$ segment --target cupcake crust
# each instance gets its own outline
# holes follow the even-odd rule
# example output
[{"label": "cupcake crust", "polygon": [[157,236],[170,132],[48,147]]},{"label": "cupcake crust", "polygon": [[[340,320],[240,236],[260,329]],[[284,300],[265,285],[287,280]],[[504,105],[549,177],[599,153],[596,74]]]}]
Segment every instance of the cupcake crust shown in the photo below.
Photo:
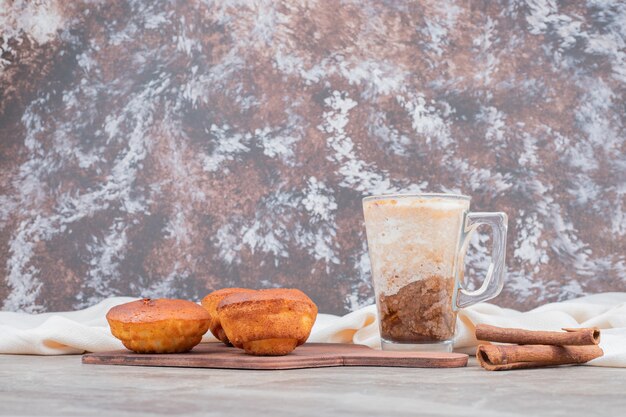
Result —
[{"label": "cupcake crust", "polygon": [[219,304],[224,298],[233,294],[251,292],[255,292],[255,290],[240,288],[226,288],[214,291],[207,295],[202,299],[201,303],[204,308],[210,315],[210,324],[209,329],[216,338],[227,345],[231,345],[222,327],[220,319],[217,310]]}]

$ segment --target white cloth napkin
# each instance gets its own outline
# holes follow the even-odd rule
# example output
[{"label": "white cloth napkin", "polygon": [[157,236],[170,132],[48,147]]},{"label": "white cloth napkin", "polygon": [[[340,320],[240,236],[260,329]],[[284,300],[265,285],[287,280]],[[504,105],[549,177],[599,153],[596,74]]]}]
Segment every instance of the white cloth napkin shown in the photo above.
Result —
[{"label": "white cloth napkin", "polygon": [[[505,327],[515,327],[538,330],[558,330],[564,327],[598,327],[602,329],[600,346],[604,351],[604,356],[587,363],[597,366],[626,367],[626,293],[602,293],[568,301],[548,304],[527,312],[521,312],[483,303],[464,309],[459,313],[454,346],[456,351],[473,354],[477,344],[474,334],[475,325],[482,323]],[[0,353],[13,354],[57,355],[62,354],[79,354],[87,351],[94,352],[123,349],[122,343],[111,335],[105,317],[106,312],[112,307],[136,299],[127,297],[117,297],[107,299],[89,308],[78,311],[34,315],[0,311]],[[312,342],[356,343],[380,349],[380,339],[376,316],[376,308],[372,305],[343,316],[319,314],[309,340]],[[215,338],[208,331],[202,342],[215,342]]]}]

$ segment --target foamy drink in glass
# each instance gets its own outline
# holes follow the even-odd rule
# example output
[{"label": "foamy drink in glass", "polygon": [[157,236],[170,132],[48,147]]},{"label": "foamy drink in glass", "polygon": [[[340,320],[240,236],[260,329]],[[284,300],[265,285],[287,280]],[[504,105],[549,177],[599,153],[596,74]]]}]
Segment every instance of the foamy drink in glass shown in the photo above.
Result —
[{"label": "foamy drink in glass", "polygon": [[[420,350],[451,351],[458,308],[495,297],[501,290],[504,277],[504,260],[507,224],[507,216],[503,213],[469,213],[470,198],[462,195],[442,194],[420,194],[416,195],[396,195],[367,197],[363,201],[367,237],[383,350]],[[463,281],[464,257],[471,233],[482,223],[493,227],[493,246],[492,261],[483,284],[478,291],[467,291]]]}]

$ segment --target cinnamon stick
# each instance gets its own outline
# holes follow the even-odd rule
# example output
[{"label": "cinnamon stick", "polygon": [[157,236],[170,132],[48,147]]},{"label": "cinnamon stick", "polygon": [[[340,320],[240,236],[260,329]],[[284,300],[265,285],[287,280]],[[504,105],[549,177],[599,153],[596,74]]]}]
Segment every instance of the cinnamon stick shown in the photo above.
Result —
[{"label": "cinnamon stick", "polygon": [[518,369],[584,363],[603,355],[602,349],[597,345],[579,346],[526,345],[519,346],[517,345],[479,345],[477,349],[476,357],[483,368],[494,371]]},{"label": "cinnamon stick", "polygon": [[513,343],[523,345],[544,345],[567,346],[598,345],[600,341],[600,331],[596,328],[586,328],[574,329],[564,328],[564,332],[554,331],[535,331],[512,328],[502,328],[483,324],[479,324],[476,328],[476,337],[478,340],[504,343]]}]

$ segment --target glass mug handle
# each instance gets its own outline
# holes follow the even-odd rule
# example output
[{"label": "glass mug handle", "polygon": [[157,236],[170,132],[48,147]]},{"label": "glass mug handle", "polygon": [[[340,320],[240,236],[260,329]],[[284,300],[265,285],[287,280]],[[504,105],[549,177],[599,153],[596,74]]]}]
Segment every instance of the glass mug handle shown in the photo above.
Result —
[{"label": "glass mug handle", "polygon": [[[457,255],[455,287],[453,305],[455,310],[494,298],[501,292],[504,284],[507,227],[508,217],[504,212],[469,212],[466,216],[464,228],[461,238],[460,250]],[[493,245],[490,264],[481,287],[476,290],[471,291],[466,288],[462,279],[464,267],[464,258],[472,235],[479,225],[485,224],[491,227],[493,238]]]}]

